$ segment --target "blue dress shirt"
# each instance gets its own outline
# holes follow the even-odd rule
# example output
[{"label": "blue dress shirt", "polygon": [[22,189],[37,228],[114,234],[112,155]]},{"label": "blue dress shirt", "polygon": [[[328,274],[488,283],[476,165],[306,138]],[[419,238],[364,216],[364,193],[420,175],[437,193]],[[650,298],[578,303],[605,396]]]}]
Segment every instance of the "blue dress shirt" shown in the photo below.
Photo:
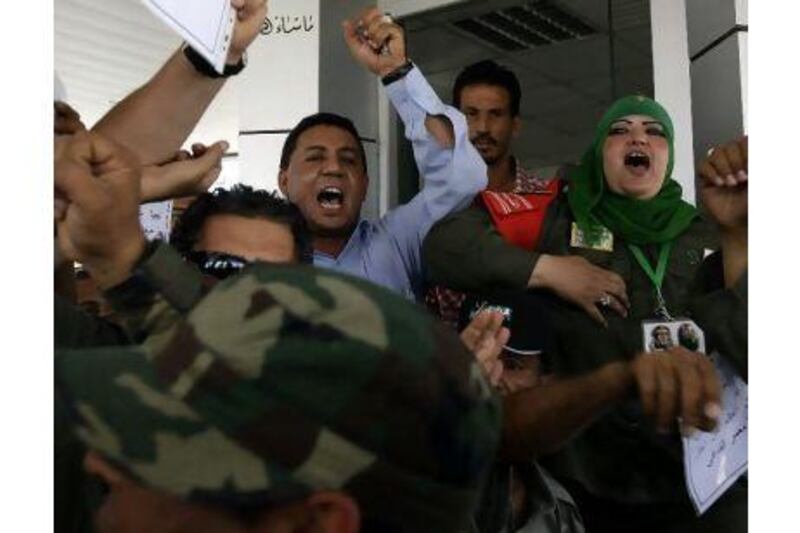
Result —
[{"label": "blue dress shirt", "polygon": [[[408,203],[391,210],[377,221],[361,220],[337,258],[315,250],[314,265],[349,273],[404,294],[407,298],[421,300],[424,276],[421,261],[422,242],[433,224],[451,212],[465,208],[487,184],[487,166],[469,140],[465,116],[454,108],[443,104],[418,69],[414,67],[405,77],[386,87],[388,97],[404,124],[406,137],[412,144],[416,163],[424,182],[423,189]],[[454,146],[449,148],[442,147],[425,128],[425,120],[428,115],[445,115],[454,129]]]}]

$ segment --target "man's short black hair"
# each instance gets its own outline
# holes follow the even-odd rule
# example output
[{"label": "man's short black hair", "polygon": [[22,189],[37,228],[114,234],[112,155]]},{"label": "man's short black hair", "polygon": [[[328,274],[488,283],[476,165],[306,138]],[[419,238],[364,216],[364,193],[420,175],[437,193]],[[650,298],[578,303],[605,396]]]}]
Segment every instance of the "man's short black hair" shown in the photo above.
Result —
[{"label": "man's short black hair", "polygon": [[358,132],[352,121],[345,117],[333,113],[321,112],[303,118],[290,132],[284,144],[281,155],[280,162],[280,169],[284,170],[288,167],[291,157],[295,151],[298,139],[302,133],[315,126],[324,125],[337,127],[350,133],[356,142],[365,171],[367,171],[367,163],[364,148]]},{"label": "man's short black hair", "polygon": [[170,242],[184,256],[193,249],[199,238],[206,220],[213,215],[233,215],[251,218],[261,218],[288,226],[293,236],[298,260],[302,263],[311,263],[313,251],[310,231],[304,218],[296,206],[281,198],[275,193],[260,189],[256,190],[247,185],[237,184],[229,190],[219,188],[214,191],[201,194],[191,203],[178,219],[171,233]]},{"label": "man's short black hair", "polygon": [[508,92],[510,100],[510,111],[512,116],[518,116],[520,110],[521,90],[519,82],[515,74],[509,69],[491,60],[484,60],[468,66],[461,71],[455,80],[452,97],[454,107],[460,110],[461,100],[461,93],[464,87],[474,85],[489,85],[502,87]]}]

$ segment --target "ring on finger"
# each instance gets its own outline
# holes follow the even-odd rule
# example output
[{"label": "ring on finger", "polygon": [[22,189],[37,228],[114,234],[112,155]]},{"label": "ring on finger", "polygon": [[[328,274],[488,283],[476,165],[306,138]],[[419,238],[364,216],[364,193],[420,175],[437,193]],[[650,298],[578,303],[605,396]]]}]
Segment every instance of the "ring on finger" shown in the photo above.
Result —
[{"label": "ring on finger", "polygon": [[608,307],[611,303],[611,297],[608,293],[605,293],[599,298],[598,302],[601,306],[606,307]]}]

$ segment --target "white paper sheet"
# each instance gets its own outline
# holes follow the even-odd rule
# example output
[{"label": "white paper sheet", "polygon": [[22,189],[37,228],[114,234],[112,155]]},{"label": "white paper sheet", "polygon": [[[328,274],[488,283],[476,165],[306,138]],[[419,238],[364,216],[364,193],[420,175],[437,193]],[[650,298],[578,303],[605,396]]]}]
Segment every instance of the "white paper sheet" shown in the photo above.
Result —
[{"label": "white paper sheet", "polygon": [[235,12],[230,4],[230,0],[141,0],[147,8],[177,33],[196,51],[209,61],[219,73],[223,72],[233,31],[233,26],[235,19]]},{"label": "white paper sheet", "polygon": [[711,433],[697,432],[691,437],[683,439],[685,475],[688,491],[698,515],[702,514],[748,469],[748,452],[747,448],[748,436],[748,394],[747,385],[738,375],[732,366],[716,352],[710,356],[718,369],[722,386],[722,407],[723,413],[717,430]]},{"label": "white paper sheet", "polygon": [[156,240],[156,239],[168,242],[171,229],[172,203],[171,199],[166,201],[150,203],[141,205],[139,211],[139,217],[145,236],[148,241]]}]

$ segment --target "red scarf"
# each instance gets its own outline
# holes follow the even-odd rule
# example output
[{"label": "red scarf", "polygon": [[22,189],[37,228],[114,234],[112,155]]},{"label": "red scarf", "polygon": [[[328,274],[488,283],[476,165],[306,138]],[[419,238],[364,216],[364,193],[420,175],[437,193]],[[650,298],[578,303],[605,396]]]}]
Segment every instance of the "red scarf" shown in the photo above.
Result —
[{"label": "red scarf", "polygon": [[556,197],[560,188],[560,179],[554,179],[547,183],[545,190],[530,194],[524,194],[483,191],[480,196],[491,217],[496,228],[506,241],[530,251],[535,248],[539,240],[541,230],[549,205]]}]

